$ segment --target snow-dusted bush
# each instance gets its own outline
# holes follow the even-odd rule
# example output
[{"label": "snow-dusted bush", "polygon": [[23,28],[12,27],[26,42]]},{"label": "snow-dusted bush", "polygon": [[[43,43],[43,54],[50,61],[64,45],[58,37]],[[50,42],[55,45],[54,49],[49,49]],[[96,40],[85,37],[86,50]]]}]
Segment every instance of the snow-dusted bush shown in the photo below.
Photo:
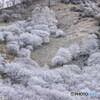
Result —
[{"label": "snow-dusted bush", "polygon": [[49,41],[49,36],[50,34],[48,32],[40,30],[32,30],[31,34],[32,33],[34,35],[36,35],[42,38],[43,42],[44,43],[48,43]]},{"label": "snow-dusted bush", "polygon": [[19,20],[23,19],[21,14],[13,14],[12,13],[11,18],[15,20]]},{"label": "snow-dusted bush", "polygon": [[29,51],[33,51],[34,47],[33,49],[33,46],[29,45],[25,47],[27,48],[25,49],[31,50]]},{"label": "snow-dusted bush", "polygon": [[7,29],[9,29],[5,26],[1,27],[0,26],[0,30],[1,32],[8,31]]},{"label": "snow-dusted bush", "polygon": [[95,17],[95,19],[98,14],[99,13],[100,13],[98,8],[97,7],[94,2],[92,2],[89,0],[85,0],[83,1],[85,2],[80,4],[80,9],[83,11],[82,14],[84,17]]},{"label": "snow-dusted bush", "polygon": [[33,23],[36,23],[37,24],[38,19],[40,15],[40,9],[41,8],[37,7],[33,9],[35,10],[32,11],[32,19]]},{"label": "snow-dusted bush", "polygon": [[89,56],[91,57],[89,57],[87,62],[88,66],[97,65],[95,64],[100,64],[100,52],[96,52],[98,53],[94,53]]},{"label": "snow-dusted bush", "polygon": [[33,10],[32,15],[32,17],[33,21],[32,19],[33,23],[38,24],[43,24],[48,25],[48,26],[57,24],[58,21],[57,21],[55,17],[55,13],[47,7],[41,9],[38,7],[37,7]]},{"label": "snow-dusted bush", "polygon": [[14,11],[12,10],[2,10],[2,14],[6,13],[6,14],[10,15],[14,13]]},{"label": "snow-dusted bush", "polygon": [[29,57],[30,59],[30,55],[31,51],[27,49],[23,48],[19,51],[18,56],[21,57]]},{"label": "snow-dusted bush", "polygon": [[68,61],[70,61],[72,57],[69,50],[64,48],[60,48],[57,53],[56,55],[58,56],[62,56],[63,57]]},{"label": "snow-dusted bush", "polygon": [[12,54],[15,55],[17,55],[19,51],[19,46],[17,42],[16,41],[12,41],[8,43],[7,46],[7,51]]},{"label": "snow-dusted bush", "polygon": [[53,26],[51,26],[50,29],[50,33],[52,34],[56,34],[57,30],[57,26],[55,25]]},{"label": "snow-dusted bush", "polygon": [[11,25],[9,26],[5,29],[8,29],[6,30],[11,32],[15,35],[20,35],[22,32],[20,28],[19,28],[15,25]]},{"label": "snow-dusted bush", "polygon": [[[89,100],[94,99],[99,100],[99,98],[100,97],[96,96],[94,98],[90,96],[89,97],[85,96],[71,96],[70,92],[73,91],[80,92],[84,91],[85,92],[97,91],[98,93],[100,90],[99,86],[100,74],[99,76],[100,69],[100,65],[88,66],[83,68],[83,70],[81,70],[79,66],[73,65],[65,65],[62,67],[57,68],[53,69],[37,68],[35,64],[34,66],[34,61],[33,61],[28,58],[20,57],[22,58],[18,58],[13,62],[5,64],[4,69],[5,69],[4,73],[7,75],[7,79],[0,79],[0,95],[7,97],[7,100],[26,100],[27,97],[27,100],[84,100]],[[1,69],[1,65],[0,67]]]},{"label": "snow-dusted bush", "polygon": [[80,51],[81,53],[79,45],[75,43],[76,44],[73,44],[68,48],[71,54],[74,59],[78,56],[79,56]]},{"label": "snow-dusted bush", "polygon": [[88,35],[87,37],[82,40],[82,48],[81,52],[82,50],[82,54],[86,55],[84,54],[90,54],[98,51],[98,43],[97,36],[93,34],[92,35]]},{"label": "snow-dusted bush", "polygon": [[13,24],[15,25],[22,30],[23,30],[23,26],[25,29],[26,24],[26,21],[24,21],[26,20],[18,21]]},{"label": "snow-dusted bush", "polygon": [[17,37],[12,34],[12,32],[11,32],[3,31],[5,32],[0,32],[0,42],[4,42],[15,41],[17,40]]},{"label": "snow-dusted bush", "polygon": [[64,37],[65,33],[61,30],[59,30],[61,29],[57,30],[56,35],[56,37]]},{"label": "snow-dusted bush", "polygon": [[12,81],[14,83],[20,83],[20,82],[25,85],[27,83],[28,79],[30,76],[30,71],[22,67],[22,65],[17,63],[10,63],[6,64],[6,67],[5,72]]},{"label": "snow-dusted bush", "polygon": [[25,13],[25,9],[22,7],[18,7],[20,8],[16,9],[16,13],[19,14],[24,14]]},{"label": "snow-dusted bush", "polygon": [[64,48],[60,48],[57,53],[55,57],[53,58],[51,62],[52,62],[52,66],[59,66],[57,65],[61,66],[65,64],[66,64],[72,60],[72,56],[69,50]]},{"label": "snow-dusted bush", "polygon": [[0,16],[2,16],[2,20],[5,22],[9,22],[10,20],[10,15],[5,13]]},{"label": "snow-dusted bush", "polygon": [[10,34],[6,37],[6,41],[7,43],[11,41],[18,41],[18,37],[12,34]]},{"label": "snow-dusted bush", "polygon": [[7,31],[5,31],[4,30],[3,35],[6,41],[8,35],[12,35],[12,32],[9,32],[7,28]]},{"label": "snow-dusted bush", "polygon": [[21,63],[19,64],[24,65],[22,66],[28,69],[33,70],[35,68],[39,68],[39,66],[35,61],[28,57],[24,58],[26,57],[22,57],[18,58],[15,58],[14,62],[17,63]]},{"label": "snow-dusted bush", "polygon": [[37,36],[38,35],[33,35],[28,33],[24,33],[22,34],[21,34],[19,38],[20,38],[20,40],[24,42],[25,45],[32,45],[34,47],[32,48],[40,46],[42,44],[42,40],[41,37]]},{"label": "snow-dusted bush", "polygon": [[60,56],[56,56],[52,59],[51,63],[52,61],[52,66],[56,67],[57,66],[64,66],[62,65],[66,64],[66,60],[62,57]]},{"label": "snow-dusted bush", "polygon": [[89,17],[93,17],[95,14],[92,8],[85,8],[84,12],[84,16]]},{"label": "snow-dusted bush", "polygon": [[25,32],[27,32],[31,33],[32,29],[31,25],[30,27],[29,25],[27,28],[26,26]]}]

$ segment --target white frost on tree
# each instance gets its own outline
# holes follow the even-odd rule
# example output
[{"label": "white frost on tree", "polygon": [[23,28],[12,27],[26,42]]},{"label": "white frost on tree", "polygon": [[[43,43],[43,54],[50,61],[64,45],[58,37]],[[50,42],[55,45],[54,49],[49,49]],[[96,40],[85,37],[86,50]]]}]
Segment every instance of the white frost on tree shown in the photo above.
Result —
[{"label": "white frost on tree", "polygon": [[82,51],[81,49],[83,55],[84,53],[85,55],[88,54],[90,54],[98,51],[98,43],[97,36],[93,34],[94,35],[89,35],[85,38],[82,40]]},{"label": "white frost on tree", "polygon": [[87,65],[90,66],[97,64],[100,64],[100,52],[96,52],[96,53],[91,54],[89,58],[88,57]]},{"label": "white frost on tree", "polygon": [[61,29],[57,30],[56,35],[56,37],[64,37],[65,33],[61,30],[59,30]]},{"label": "white frost on tree", "polygon": [[52,66],[61,66],[65,64],[66,64],[72,60],[72,56],[69,50],[64,48],[60,48],[57,53],[55,57],[53,58],[51,62],[52,62]]},{"label": "white frost on tree", "polygon": [[79,45],[75,43],[76,44],[73,44],[68,48],[71,54],[74,59],[79,56],[80,52],[81,52],[80,49]]}]

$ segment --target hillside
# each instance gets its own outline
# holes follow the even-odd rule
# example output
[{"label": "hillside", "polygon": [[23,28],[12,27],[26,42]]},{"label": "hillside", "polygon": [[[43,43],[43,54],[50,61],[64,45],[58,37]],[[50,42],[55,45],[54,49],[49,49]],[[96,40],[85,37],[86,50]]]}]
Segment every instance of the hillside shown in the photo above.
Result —
[{"label": "hillside", "polygon": [[48,2],[45,0],[36,0],[29,3],[28,1],[24,3],[14,5],[14,6],[2,9],[0,12],[0,97],[4,100],[100,100],[99,94],[100,90],[100,81],[99,83],[100,77],[100,2],[93,0],[54,0],[50,1],[50,7],[48,7]]}]

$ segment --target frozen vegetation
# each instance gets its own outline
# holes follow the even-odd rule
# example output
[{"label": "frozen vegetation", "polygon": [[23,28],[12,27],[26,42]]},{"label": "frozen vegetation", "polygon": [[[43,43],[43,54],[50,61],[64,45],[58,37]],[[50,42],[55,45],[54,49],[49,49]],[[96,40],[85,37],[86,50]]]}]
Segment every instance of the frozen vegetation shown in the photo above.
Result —
[{"label": "frozen vegetation", "polygon": [[[94,61],[94,64],[96,65],[87,66],[82,69],[84,70],[81,70],[78,66],[74,65],[65,65],[62,67],[61,67],[54,69],[47,69],[38,67],[38,64],[32,60],[26,57],[27,58],[24,58],[20,57],[22,58],[17,58],[15,61],[10,63],[8,62],[4,64],[1,63],[0,66],[0,73],[5,73],[5,74],[7,78],[6,78],[2,80],[1,78],[0,83],[1,86],[0,91],[0,95],[6,96],[7,98],[7,100],[26,100],[27,97],[27,100],[67,100],[80,100],[85,99],[89,100],[92,98],[88,97],[79,97],[75,96],[74,99],[70,96],[70,92],[72,91],[83,92],[81,91],[88,92],[95,91],[99,92],[99,83],[98,81],[100,77],[99,76],[100,66],[98,62],[96,64]],[[95,100],[99,100],[99,97],[95,97]],[[2,54],[0,58],[2,61],[3,57]],[[91,58],[92,60],[92,54],[89,59]],[[98,60],[96,57],[95,60],[99,61]],[[87,77],[88,76],[90,77]],[[92,80],[94,81],[91,81]]]},{"label": "frozen vegetation", "polygon": [[[91,54],[90,54],[87,62],[87,66],[83,67],[82,71],[81,68],[77,65],[70,65],[66,63],[70,62],[73,59],[77,59],[77,58],[81,53],[84,55],[84,53],[82,53],[85,50],[81,50],[79,45],[75,43],[76,44],[73,44],[67,48],[60,48],[55,56],[52,61],[52,65],[58,67],[58,68],[53,69],[45,68],[41,68],[35,61],[30,58],[30,50],[24,48],[19,51],[19,55],[13,62],[9,62],[9,61],[4,62],[6,55],[2,54],[1,56],[0,54],[0,71],[1,75],[0,84],[1,88],[0,89],[0,95],[1,95],[7,98],[6,100],[80,100],[85,99],[89,100],[92,99],[99,100],[99,96],[94,97],[90,97],[80,96],[81,97],[75,96],[73,99],[73,96],[70,96],[70,92],[74,91],[79,92],[89,92],[94,91],[99,92],[99,82],[98,82],[100,78],[99,71],[100,73],[100,55],[99,50],[94,52]],[[91,35],[89,35],[87,39],[91,39]],[[96,38],[94,34],[92,38]],[[85,49],[86,52],[88,52],[88,49]],[[95,45],[95,40],[94,43]],[[86,44],[89,45],[91,44]],[[85,46],[88,47],[90,46]],[[3,79],[1,78],[4,77]]]},{"label": "frozen vegetation", "polygon": [[[55,34],[56,37],[64,36],[64,32],[56,27],[57,22],[58,22],[55,17],[55,13],[47,7],[43,8],[36,7],[32,12],[32,20],[30,21],[18,21],[7,27],[2,27],[0,30],[1,30],[0,41],[1,42],[6,42],[7,46],[7,50],[12,54],[17,55],[19,52],[21,48],[26,48],[31,51],[35,49],[45,43],[49,43],[49,38],[51,33]],[[52,29],[53,27],[54,31]]]},{"label": "frozen vegetation", "polygon": [[[39,64],[31,58],[31,52],[35,53],[34,52],[34,50],[39,49],[39,47],[44,46],[50,42],[50,36],[55,40],[60,39],[64,37],[66,33],[57,27],[58,22],[55,16],[55,14],[53,10],[51,10],[47,7],[42,8],[40,7],[36,7],[32,12],[32,18],[26,19],[28,20],[17,21],[8,26],[4,26],[0,27],[0,44],[4,44],[6,45],[5,52],[4,54],[0,54],[0,97],[4,98],[4,100],[100,100],[100,96],[71,96],[71,91],[78,92],[95,92],[99,93],[100,91],[100,57],[100,48],[99,46],[100,40],[97,35],[93,34],[89,34],[85,36],[82,39],[80,44],[75,42],[71,43],[72,44],[67,47],[60,47],[57,52],[51,60],[51,63],[52,69],[50,69],[48,64],[45,64],[44,67],[39,66]],[[94,6],[91,2],[85,1],[85,3],[82,3],[81,7],[83,7],[83,11],[81,12],[84,12],[82,16],[95,17],[93,14],[95,14],[95,8],[91,7]],[[85,65],[81,67],[80,65],[69,63],[77,60],[82,58],[80,57],[84,57],[87,56],[87,59],[84,60]],[[69,3],[80,4],[83,0],[70,0],[61,0],[62,2]],[[8,53],[14,56],[15,57],[13,61],[7,60],[6,58]],[[5,22],[7,22],[6,18],[9,18],[9,13],[8,15],[6,14],[11,12],[6,11],[6,13],[2,16],[4,16]],[[18,15],[11,15],[17,19],[22,18],[21,16],[17,14]],[[24,8],[17,11],[19,13],[19,12],[24,13],[25,9]],[[27,2],[27,0],[22,0],[23,2]],[[89,10],[91,10],[91,13],[88,13]],[[94,12],[92,14],[93,8]],[[84,9],[84,5],[86,6]],[[89,7],[92,9],[87,8]],[[87,12],[85,12],[86,10],[87,9]],[[97,10],[96,15],[98,12]],[[54,35],[54,37],[52,36],[51,35]],[[84,4],[87,3],[87,5]]]}]

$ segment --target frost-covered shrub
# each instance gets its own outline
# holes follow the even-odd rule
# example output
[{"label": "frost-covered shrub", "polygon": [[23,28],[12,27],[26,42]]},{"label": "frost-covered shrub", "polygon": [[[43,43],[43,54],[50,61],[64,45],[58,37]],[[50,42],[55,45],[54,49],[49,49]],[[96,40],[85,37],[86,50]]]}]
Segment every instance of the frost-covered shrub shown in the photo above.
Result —
[{"label": "frost-covered shrub", "polygon": [[53,25],[57,24],[58,21],[57,21],[55,17],[55,13],[47,7],[41,9],[38,7],[37,7],[33,10],[32,15],[32,20],[33,18],[32,22],[36,24],[44,24],[50,26],[48,25]]},{"label": "frost-covered shrub", "polygon": [[[15,92],[15,89],[10,86],[4,85],[5,84],[0,84],[0,87],[3,87],[1,88],[0,89],[0,95],[2,95],[2,100],[11,100],[11,99],[15,100],[15,97],[16,99],[18,94],[16,90]],[[9,93],[9,94],[8,95],[8,93]],[[13,94],[13,95],[12,96],[12,94]],[[18,98],[19,98],[19,97],[18,96]]]},{"label": "frost-covered shrub", "polygon": [[26,26],[25,32],[27,32],[31,33],[32,29],[31,25],[30,27],[29,25],[27,28]]},{"label": "frost-covered shrub", "polygon": [[19,20],[23,19],[21,14],[13,14],[12,13],[11,18],[15,20]]},{"label": "frost-covered shrub", "polygon": [[14,41],[12,40],[16,41],[17,39],[16,35],[15,37],[11,32],[3,31],[5,32],[0,32],[0,42],[5,42]]},{"label": "frost-covered shrub", "polygon": [[19,14],[24,14],[25,13],[25,9],[22,7],[18,7],[20,8],[16,9],[16,13]]},{"label": "frost-covered shrub", "polygon": [[[3,36],[6,42],[6,40],[8,35],[12,35],[12,32],[6,31],[4,31],[3,34]],[[8,29],[7,28],[7,30],[8,30]]]},{"label": "frost-covered shrub", "polygon": [[[18,43],[21,49],[22,48],[26,46],[24,42],[21,40],[19,40]],[[33,48],[33,47],[32,46],[32,48]]]},{"label": "frost-covered shrub", "polygon": [[72,60],[72,56],[69,50],[64,48],[60,48],[57,53],[55,57],[53,58],[51,62],[52,62],[52,66],[56,66],[61,65],[61,66],[65,64],[66,64]]},{"label": "frost-covered shrub", "polygon": [[22,32],[20,28],[19,28],[15,25],[11,25],[7,27],[7,31],[9,31],[15,34],[16,35],[20,35]]},{"label": "frost-covered shrub", "polygon": [[85,7],[84,14],[87,18],[88,17],[93,17],[95,14],[92,8],[87,7],[86,9]]},{"label": "frost-covered shrub", "polygon": [[22,65],[17,63],[9,63],[5,65],[7,66],[6,67],[5,72],[12,81],[13,83],[17,83],[22,82],[22,84],[26,84],[28,80],[28,79],[30,76],[30,71],[22,67]]},{"label": "frost-covered shrub", "polygon": [[5,13],[3,15],[2,13],[2,18],[4,22],[9,22],[10,20],[10,15]]},{"label": "frost-covered shrub", "polygon": [[72,57],[70,51],[69,50],[64,48],[60,48],[57,53],[56,55],[58,56],[62,56],[63,57],[68,61],[70,61]]},{"label": "frost-covered shrub", "polygon": [[41,25],[35,25],[34,28],[36,30],[40,30],[48,32],[50,31],[48,27],[48,25],[44,25],[40,24]]},{"label": "frost-covered shrub", "polygon": [[13,42],[9,42],[7,45],[7,51],[10,53],[14,55],[17,55],[19,51],[19,46],[17,42],[15,41],[11,41]]},{"label": "frost-covered shrub", "polygon": [[0,28],[1,33],[2,32],[7,31],[8,28],[5,26],[1,27]]},{"label": "frost-covered shrub", "polygon": [[18,37],[14,35],[10,34],[6,37],[6,42],[14,41],[18,41]]},{"label": "frost-covered shrub", "polygon": [[56,35],[56,37],[64,37],[65,33],[61,30],[59,30],[61,29],[57,30]]},{"label": "frost-covered shrub", "polygon": [[68,49],[69,50],[71,54],[74,59],[78,56],[79,56],[80,50],[80,49],[79,45],[75,43],[76,44],[72,44]]},{"label": "frost-covered shrub", "polygon": [[32,20],[34,24],[36,21],[36,25],[38,20],[36,19],[39,18],[40,14],[40,9],[41,8],[37,7],[33,9],[35,10],[32,11]]},{"label": "frost-covered shrub", "polygon": [[29,51],[33,51],[33,46],[29,45],[25,47],[27,48],[25,49],[31,50]]},{"label": "frost-covered shrub", "polygon": [[20,38],[20,40],[24,42],[25,45],[32,45],[33,47],[37,47],[41,45],[42,44],[42,40],[41,37],[37,36],[38,35],[33,35],[28,33],[25,33],[21,34],[19,38]]},{"label": "frost-covered shrub", "polygon": [[26,25],[26,21],[25,20],[19,21],[18,21],[13,24],[15,25],[22,30],[24,30],[23,27],[24,29]]},{"label": "frost-covered shrub", "polygon": [[41,77],[37,77],[35,76],[31,78],[30,79],[28,83],[28,84],[31,88],[32,85],[37,85],[42,86],[47,85],[47,81],[46,83]]},{"label": "frost-covered shrub", "polygon": [[26,57],[22,57],[18,58],[15,58],[14,62],[17,63],[21,63],[19,64],[24,65],[22,66],[28,69],[32,69],[33,70],[35,68],[39,68],[39,66],[35,61],[28,57],[24,58]]},{"label": "frost-covered shrub", "polygon": [[74,98],[70,95],[70,91],[83,92],[88,92],[95,91],[99,92],[100,90],[99,86],[100,74],[99,76],[100,69],[100,65],[96,65],[84,67],[82,71],[79,66],[73,65],[65,65],[62,67],[60,67],[53,69],[37,68],[35,64],[34,66],[34,61],[29,59],[30,58],[20,57],[22,58],[18,58],[13,62],[5,64],[4,68],[7,76],[7,79],[2,79],[0,76],[0,95],[8,97],[7,100],[26,100],[27,97],[27,100],[67,100],[89,100],[94,99],[99,100],[98,96],[95,96],[95,98],[91,97],[79,96],[75,96]]},{"label": "frost-covered shrub", "polygon": [[12,10],[2,10],[2,14],[6,13],[6,14],[10,15],[14,13],[14,11]]},{"label": "frost-covered shrub", "polygon": [[40,30],[32,30],[31,34],[32,33],[34,35],[36,35],[42,38],[43,42],[44,43],[48,43],[49,41],[49,36],[50,34],[48,32]]},{"label": "frost-covered shrub", "polygon": [[21,57],[29,57],[30,59],[30,52],[31,54],[30,50],[23,48],[19,51],[18,56]]},{"label": "frost-covered shrub", "polygon": [[57,26],[55,25],[53,26],[51,26],[50,29],[50,33],[52,34],[56,34],[57,30]]},{"label": "frost-covered shrub", "polygon": [[88,35],[87,37],[82,40],[82,51],[81,49],[82,53],[82,54],[87,55],[85,54],[90,54],[98,51],[98,43],[97,36],[93,34],[92,35]]},{"label": "frost-covered shrub", "polygon": [[59,56],[55,56],[52,60],[51,63],[52,61],[52,66],[62,66],[67,63],[66,62],[66,61],[63,57]]},{"label": "frost-covered shrub", "polygon": [[100,64],[100,52],[96,52],[98,53],[94,53],[89,56],[91,57],[89,57],[87,62],[88,66],[97,65],[95,64]]},{"label": "frost-covered shrub", "polygon": [[83,17],[95,17],[97,14],[98,16],[99,10],[96,6],[94,2],[92,2],[89,0],[88,1],[86,0],[83,1],[85,2],[80,4],[80,8],[83,12],[82,13]]}]

